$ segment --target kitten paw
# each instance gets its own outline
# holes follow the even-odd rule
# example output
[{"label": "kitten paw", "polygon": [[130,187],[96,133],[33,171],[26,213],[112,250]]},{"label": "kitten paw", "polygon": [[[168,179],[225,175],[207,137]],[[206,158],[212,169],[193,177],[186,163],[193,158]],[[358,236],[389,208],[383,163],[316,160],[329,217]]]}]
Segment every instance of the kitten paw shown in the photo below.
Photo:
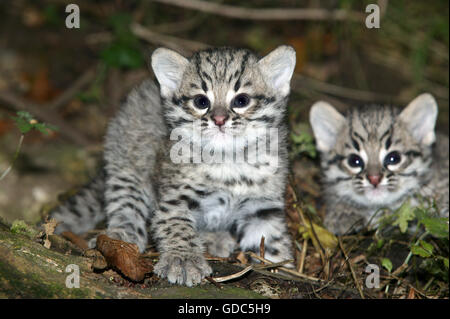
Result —
[{"label": "kitten paw", "polygon": [[211,274],[212,270],[205,259],[202,254],[193,254],[186,256],[166,252],[161,254],[158,263],[154,266],[154,271],[160,278],[167,278],[170,283],[174,283],[190,287],[199,284],[203,278]]},{"label": "kitten paw", "polygon": [[213,256],[222,257],[226,258],[230,256],[233,252],[237,244],[236,240],[233,238],[229,232],[207,232],[199,234],[200,235],[209,254]]}]

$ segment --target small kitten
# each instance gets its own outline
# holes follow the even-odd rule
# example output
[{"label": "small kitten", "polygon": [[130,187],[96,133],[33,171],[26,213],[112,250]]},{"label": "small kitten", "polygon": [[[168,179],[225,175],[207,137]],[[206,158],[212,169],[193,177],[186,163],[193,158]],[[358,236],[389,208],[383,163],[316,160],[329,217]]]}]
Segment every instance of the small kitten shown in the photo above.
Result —
[{"label": "small kitten", "polygon": [[[51,216],[63,222],[56,231],[70,230],[75,233],[84,233],[103,219],[107,220],[106,235],[139,245],[140,252],[145,249],[148,237],[146,228],[150,225],[151,233],[161,254],[154,272],[172,282],[189,286],[198,284],[212,270],[202,255],[206,247],[211,255],[226,257],[237,247],[245,251],[259,251],[261,236],[265,237],[265,257],[274,262],[292,259],[291,243],[285,222],[284,195],[288,168],[285,114],[291,79],[295,65],[295,52],[291,47],[282,46],[260,59],[246,49],[218,48],[197,52],[188,59],[169,49],[160,48],[153,52],[151,65],[161,88],[148,80],[131,93],[120,112],[110,123],[106,136],[104,158],[105,164],[101,174],[75,196],[54,211]],[[267,146],[275,147],[275,152],[254,153],[259,149]],[[274,140],[267,141],[267,130],[275,131]],[[199,148],[205,157],[199,159]],[[251,160],[256,153],[257,160]]]},{"label": "small kitten", "polygon": [[316,146],[321,155],[321,164],[323,179],[323,196],[327,209],[324,225],[336,234],[343,234],[351,229],[360,230],[380,208],[395,210],[407,199],[417,194],[434,198],[442,215],[448,217],[449,187],[449,141],[447,136],[434,133],[438,110],[436,100],[429,94],[422,94],[416,98],[402,111],[390,106],[371,105],[360,108],[351,108],[345,117],[329,104],[322,101],[315,103],[310,110],[310,121],[316,140]]}]

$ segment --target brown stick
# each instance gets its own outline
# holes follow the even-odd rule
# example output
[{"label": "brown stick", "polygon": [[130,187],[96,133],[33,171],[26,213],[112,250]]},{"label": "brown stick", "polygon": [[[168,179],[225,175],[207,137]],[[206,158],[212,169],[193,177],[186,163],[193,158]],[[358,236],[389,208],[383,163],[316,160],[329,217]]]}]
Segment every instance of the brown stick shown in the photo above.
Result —
[{"label": "brown stick", "polygon": [[133,23],[130,27],[133,34],[139,38],[158,45],[162,45],[179,52],[185,54],[195,51],[208,48],[210,46],[206,44],[194,41],[182,39],[176,37],[160,34],[153,31],[137,23]]},{"label": "brown stick", "polygon": [[[278,269],[290,274],[301,278],[306,279],[313,281],[320,281],[320,279],[302,274],[294,270],[279,266],[281,267],[277,267]],[[268,265],[266,266],[270,266],[273,263],[268,260],[263,258],[256,254],[252,252],[248,252],[248,253],[251,257],[266,263]]]},{"label": "brown stick", "polygon": [[349,259],[346,252],[343,247],[342,242],[340,238],[338,238],[339,247],[343,253],[345,260],[347,263],[349,267],[354,281],[358,291],[362,299],[365,299],[364,292],[363,294],[362,288],[360,284]]},{"label": "brown stick", "polygon": [[332,11],[316,8],[246,8],[227,5],[211,2],[196,0],[153,0],[156,2],[167,4],[199,11],[231,18],[247,20],[336,20],[340,21],[345,20],[358,21],[362,21],[365,17],[362,13],[338,9]]}]

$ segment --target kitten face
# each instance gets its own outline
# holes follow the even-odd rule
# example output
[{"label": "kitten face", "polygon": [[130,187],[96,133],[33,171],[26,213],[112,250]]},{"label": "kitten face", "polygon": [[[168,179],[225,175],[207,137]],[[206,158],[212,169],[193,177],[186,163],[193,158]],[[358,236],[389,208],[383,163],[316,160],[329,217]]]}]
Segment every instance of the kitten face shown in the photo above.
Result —
[{"label": "kitten face", "polygon": [[428,94],[423,94],[410,103],[401,113],[392,107],[377,106],[373,105],[358,109],[351,109],[345,118],[327,103],[321,102],[315,104],[311,110],[310,117],[321,158],[326,193],[333,194],[343,201],[353,203],[358,206],[378,208],[392,205],[415,193],[426,182],[430,172],[431,159],[431,146],[434,141],[434,126],[438,109],[435,100]]},{"label": "kitten face", "polygon": [[289,89],[289,83],[295,64],[295,52],[291,47],[281,46],[262,59],[258,59],[252,52],[243,49],[223,48],[212,49],[198,52],[188,59],[166,49],[157,49],[152,57],[152,65],[156,76],[161,86],[161,93],[165,106],[165,117],[170,128],[185,129],[187,135],[194,122],[199,124],[203,142],[210,142],[220,145],[232,145],[233,139],[246,137],[257,132],[261,128],[277,127],[282,121]]}]

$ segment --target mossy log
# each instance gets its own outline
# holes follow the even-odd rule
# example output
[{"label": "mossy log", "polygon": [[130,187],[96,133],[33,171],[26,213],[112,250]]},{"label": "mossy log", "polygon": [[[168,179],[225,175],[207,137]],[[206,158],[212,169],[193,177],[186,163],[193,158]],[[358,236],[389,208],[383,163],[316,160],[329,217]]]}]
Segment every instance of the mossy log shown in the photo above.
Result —
[{"label": "mossy log", "polygon": [[[259,298],[263,297],[249,290],[232,286],[226,286],[220,289],[211,284],[206,284],[191,288],[169,285],[162,280],[154,286],[147,286],[143,289],[139,284],[132,287],[116,286],[107,276],[93,272],[91,259],[83,256],[81,251],[63,238],[55,235],[51,236],[52,248],[47,250],[36,238],[37,231],[34,227],[25,228],[21,226],[18,230],[4,222],[0,220],[0,298],[136,298]],[[79,288],[67,288],[66,280],[73,270],[66,271],[67,265],[75,265],[79,266],[80,282]]]}]

